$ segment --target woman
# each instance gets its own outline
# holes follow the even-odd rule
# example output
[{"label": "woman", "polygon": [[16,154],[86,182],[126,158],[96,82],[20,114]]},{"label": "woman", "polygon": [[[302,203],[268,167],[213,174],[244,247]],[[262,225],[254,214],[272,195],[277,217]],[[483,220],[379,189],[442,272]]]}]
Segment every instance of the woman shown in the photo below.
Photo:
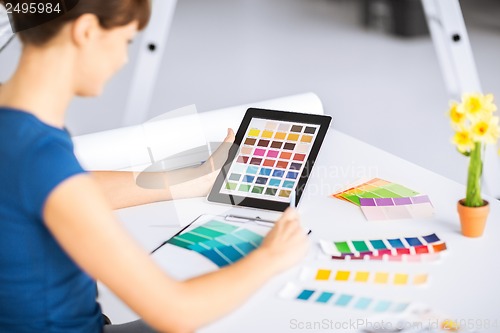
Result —
[{"label": "woman", "polygon": [[[100,94],[106,81],[127,62],[127,46],[149,20],[149,0],[81,0],[76,7],[62,17],[18,34],[23,44],[23,51],[17,70],[9,81],[0,88],[0,288],[0,332],[136,332],[153,330],[169,332],[190,332],[226,314],[239,305],[271,277],[293,265],[305,255],[307,242],[296,213],[292,210],[286,211],[262,243],[261,247],[233,265],[199,277],[184,281],[177,281],[166,275],[122,228],[113,215],[112,209],[163,200],[170,200],[172,196],[169,189],[146,190],[135,185],[133,174],[109,172],[86,173],[76,160],[70,138],[64,128],[64,118],[67,107],[74,96],[95,96]],[[101,311],[96,299],[96,280],[102,281],[147,323],[140,321],[120,326],[104,326]],[[177,185],[175,190],[187,197],[206,195],[214,179],[213,160],[225,153],[220,150],[201,167],[152,176],[166,180],[193,179],[187,186]],[[235,136],[230,129],[225,142],[231,142]]]}]

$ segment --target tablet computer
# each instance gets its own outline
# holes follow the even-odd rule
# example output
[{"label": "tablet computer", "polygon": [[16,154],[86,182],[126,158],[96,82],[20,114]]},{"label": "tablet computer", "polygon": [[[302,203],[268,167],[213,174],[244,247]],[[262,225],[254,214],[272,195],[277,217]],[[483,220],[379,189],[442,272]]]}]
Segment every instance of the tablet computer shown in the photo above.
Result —
[{"label": "tablet computer", "polygon": [[236,135],[234,144],[230,150],[227,160],[222,168],[208,197],[208,201],[218,203],[276,211],[284,211],[290,204],[291,199],[298,204],[304,190],[318,154],[331,122],[330,116],[250,108],[246,113]]}]

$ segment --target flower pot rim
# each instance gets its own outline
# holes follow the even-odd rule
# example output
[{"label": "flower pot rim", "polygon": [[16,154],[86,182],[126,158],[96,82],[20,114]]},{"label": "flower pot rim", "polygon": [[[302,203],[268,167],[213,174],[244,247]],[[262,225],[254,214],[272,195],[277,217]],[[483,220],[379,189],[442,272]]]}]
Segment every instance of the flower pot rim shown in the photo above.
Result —
[{"label": "flower pot rim", "polygon": [[482,208],[488,206],[489,206],[489,202],[488,201],[483,199],[483,205],[481,206],[473,207],[467,206],[464,204],[465,200],[465,198],[461,199],[457,202],[462,206],[468,208]]}]

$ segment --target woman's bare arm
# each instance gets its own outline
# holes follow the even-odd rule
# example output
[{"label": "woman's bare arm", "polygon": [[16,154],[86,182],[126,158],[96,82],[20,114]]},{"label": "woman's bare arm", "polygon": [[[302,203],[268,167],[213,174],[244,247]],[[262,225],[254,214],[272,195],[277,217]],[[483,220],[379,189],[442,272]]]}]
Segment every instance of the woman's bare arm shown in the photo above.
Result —
[{"label": "woman's bare arm", "polygon": [[90,175],[78,175],[67,180],[58,186],[48,197],[44,210],[44,219],[47,226],[56,239],[75,262],[94,278],[101,281],[153,327],[161,331],[176,332],[190,332],[226,314],[240,304],[273,275],[295,263],[305,254],[307,241],[304,233],[299,224],[295,211],[288,211],[281,220],[265,239],[262,246],[234,265],[197,278],[181,282],[169,278],[122,228],[113,215],[111,208],[101,190]]},{"label": "woman's bare arm", "polygon": [[95,179],[102,188],[110,203],[113,209],[117,209],[122,208],[155,202],[196,197],[202,197],[207,195],[214,182],[219,170],[227,158],[228,152],[234,140],[234,132],[229,129],[227,136],[221,146],[217,150],[202,166],[182,169],[165,172],[140,173],[128,172],[104,171],[97,171],[92,173]]}]

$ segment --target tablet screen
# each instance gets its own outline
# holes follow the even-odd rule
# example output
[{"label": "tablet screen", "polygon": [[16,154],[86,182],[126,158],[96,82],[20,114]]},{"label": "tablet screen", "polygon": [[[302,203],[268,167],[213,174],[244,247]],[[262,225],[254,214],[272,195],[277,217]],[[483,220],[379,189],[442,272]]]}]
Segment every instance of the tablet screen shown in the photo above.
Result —
[{"label": "tablet screen", "polygon": [[222,198],[232,199],[232,204],[274,210],[283,210],[289,205],[291,194],[295,192],[297,204],[308,177],[331,118],[326,116],[254,109],[250,109],[238,131],[234,149],[212,191],[215,195],[209,196],[209,200],[220,202]]}]

